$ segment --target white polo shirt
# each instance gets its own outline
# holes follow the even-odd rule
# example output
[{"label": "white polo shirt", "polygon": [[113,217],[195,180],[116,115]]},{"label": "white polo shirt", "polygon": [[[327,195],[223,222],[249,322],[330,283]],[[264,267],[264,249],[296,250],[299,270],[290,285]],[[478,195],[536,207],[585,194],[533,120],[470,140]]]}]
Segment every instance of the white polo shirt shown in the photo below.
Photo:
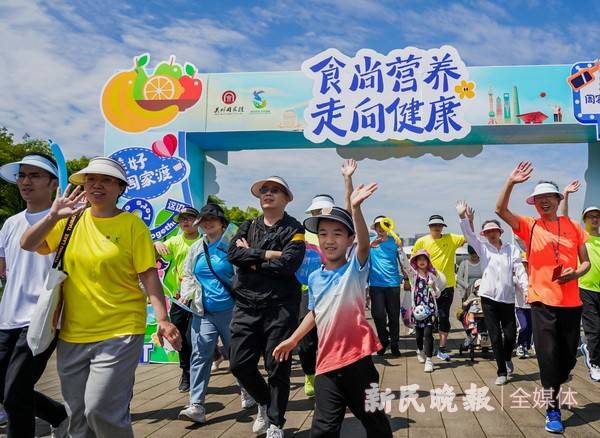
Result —
[{"label": "white polo shirt", "polygon": [[522,263],[520,252],[516,246],[509,243],[503,243],[500,250],[486,241],[480,241],[471,228],[468,219],[464,218],[460,222],[461,229],[469,245],[476,251],[480,258],[480,262],[483,273],[479,290],[479,296],[488,298],[495,301],[505,303],[515,303],[515,284],[514,280],[515,266]]}]

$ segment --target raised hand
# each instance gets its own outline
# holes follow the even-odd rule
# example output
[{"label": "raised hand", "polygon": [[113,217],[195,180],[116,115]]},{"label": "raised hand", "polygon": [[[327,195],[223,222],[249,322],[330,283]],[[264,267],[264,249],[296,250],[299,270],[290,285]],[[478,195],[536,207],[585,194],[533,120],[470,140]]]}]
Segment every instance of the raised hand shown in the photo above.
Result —
[{"label": "raised hand", "polygon": [[353,208],[358,207],[362,204],[362,202],[368,198],[376,191],[378,187],[377,183],[371,183],[367,185],[361,183],[352,193],[350,198],[351,202],[351,205]]},{"label": "raised hand", "polygon": [[475,211],[474,210],[471,206],[467,206],[466,215],[467,219],[471,222],[475,221],[474,220]]},{"label": "raised hand", "polygon": [[342,175],[346,178],[351,177],[357,168],[358,164],[356,160],[350,159],[344,161],[342,165],[341,170]]},{"label": "raised hand", "polygon": [[456,210],[458,214],[461,219],[465,218],[467,213],[467,210],[469,207],[465,200],[458,200],[456,204]]},{"label": "raised hand", "polygon": [[531,162],[520,162],[514,170],[513,170],[509,176],[509,181],[515,184],[519,184],[528,181],[533,171],[533,166]]},{"label": "raised hand", "polygon": [[578,180],[574,180],[564,188],[563,193],[567,193],[569,194],[577,192],[581,186],[581,184]]},{"label": "raised hand", "polygon": [[82,186],[78,186],[73,190],[71,191],[72,186],[69,184],[65,190],[64,196],[61,196],[60,188],[57,188],[56,197],[50,209],[50,215],[58,219],[69,217],[85,209],[86,205],[81,201],[84,201],[86,193],[82,190]]}]

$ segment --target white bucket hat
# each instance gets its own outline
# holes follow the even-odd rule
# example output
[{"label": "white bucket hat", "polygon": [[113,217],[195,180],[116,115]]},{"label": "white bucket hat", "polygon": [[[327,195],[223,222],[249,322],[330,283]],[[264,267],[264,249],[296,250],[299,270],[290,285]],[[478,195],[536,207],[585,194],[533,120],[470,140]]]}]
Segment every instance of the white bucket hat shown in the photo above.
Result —
[{"label": "white bucket hat", "polygon": [[0,167],[0,177],[1,177],[8,182],[12,183],[16,183],[16,177],[20,170],[21,165],[31,165],[42,169],[52,174],[53,176],[58,177],[58,171],[56,165],[46,157],[36,154],[30,154],[32,155],[27,155],[17,162],[8,163]]},{"label": "white bucket hat", "polygon": [[541,182],[535,186],[533,193],[526,199],[527,204],[534,205],[534,198],[537,196],[547,194],[555,194],[559,196],[561,200],[564,199],[564,196],[558,189],[554,184],[547,182]]},{"label": "white bucket hat", "polygon": [[334,206],[334,198],[327,194],[320,194],[322,195],[317,195],[313,198],[309,207],[304,213],[309,214],[315,210],[321,210],[324,208],[329,208]]},{"label": "white bucket hat", "polygon": [[271,176],[267,178],[256,182],[251,186],[251,192],[255,197],[260,198],[260,190],[265,183],[270,182],[274,182],[282,186],[286,192],[289,198],[290,202],[293,200],[293,195],[286,181],[282,178],[278,176]]},{"label": "white bucket hat", "polygon": [[118,161],[105,157],[98,157],[90,160],[87,166],[69,177],[69,182],[75,185],[83,185],[85,181],[85,174],[98,174],[110,176],[120,180],[126,183],[128,183],[126,172],[122,165]]},{"label": "white bucket hat", "polygon": [[497,230],[502,234],[504,231],[499,225],[494,222],[488,222],[481,228],[483,229],[479,232],[481,236],[485,236],[485,232],[495,230]]},{"label": "white bucket hat", "polygon": [[595,206],[591,206],[584,209],[584,211],[582,213],[582,219],[584,219],[587,213],[591,212],[592,211],[599,211],[600,213],[600,207]]}]

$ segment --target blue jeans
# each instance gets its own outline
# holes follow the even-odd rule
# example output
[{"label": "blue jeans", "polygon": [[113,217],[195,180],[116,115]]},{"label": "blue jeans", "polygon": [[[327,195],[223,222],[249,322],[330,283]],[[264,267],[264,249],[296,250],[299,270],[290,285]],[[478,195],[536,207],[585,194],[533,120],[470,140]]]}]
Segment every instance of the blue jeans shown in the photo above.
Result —
[{"label": "blue jeans", "polygon": [[190,366],[190,402],[193,403],[203,404],[207,390],[211,372],[211,368],[216,344],[219,337],[221,338],[225,352],[228,352],[231,337],[230,324],[232,317],[232,309],[220,312],[205,312],[203,317],[194,315],[191,324],[191,336],[192,350]]}]

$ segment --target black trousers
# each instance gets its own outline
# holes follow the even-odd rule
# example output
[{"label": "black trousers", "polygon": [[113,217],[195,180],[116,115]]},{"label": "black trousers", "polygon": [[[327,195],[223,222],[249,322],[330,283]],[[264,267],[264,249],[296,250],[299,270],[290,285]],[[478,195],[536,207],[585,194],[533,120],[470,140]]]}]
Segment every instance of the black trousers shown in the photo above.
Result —
[{"label": "black trousers", "polygon": [[454,296],[454,287],[447,287],[441,292],[440,296],[436,299],[436,303],[438,308],[438,328],[440,332],[449,333],[451,328],[450,323],[450,311],[452,304]]},{"label": "black trousers", "polygon": [[369,293],[371,300],[371,312],[376,328],[379,340],[384,347],[391,345],[392,349],[398,347],[399,339],[400,317],[400,287],[383,287],[369,286]]},{"label": "black trousers", "polygon": [[[230,357],[230,369],[233,374],[247,391],[259,404],[268,406],[267,412],[270,423],[280,427],[284,425],[290,389],[291,358],[282,362],[276,361],[272,354],[276,346],[291,335],[297,327],[299,306],[294,304],[289,304],[265,309],[248,309],[235,306],[231,326]],[[258,369],[258,362],[261,355],[263,359],[268,378],[267,384]]]},{"label": "black trousers", "polygon": [[576,357],[580,336],[580,326],[582,307],[561,307],[549,306],[539,302],[531,303],[533,334],[536,354],[540,371],[540,379],[543,387],[547,389],[552,388],[556,391],[568,378],[571,371],[576,363]]},{"label": "black trousers", "polygon": [[584,289],[580,289],[580,295],[583,302],[582,315],[582,322],[584,331],[591,364],[598,366],[600,366],[600,292],[591,291]]},{"label": "black trousers", "polygon": [[419,350],[424,350],[425,356],[429,358],[433,357],[433,341],[434,343],[433,334],[433,325],[427,325],[429,326],[421,327],[415,326],[416,343]]},{"label": "black trousers", "polygon": [[8,438],[25,438],[34,437],[35,431],[35,417],[41,418],[53,426],[57,426],[68,417],[65,407],[60,403],[34,390],[35,385],[42,375],[46,367],[47,362],[56,348],[56,338],[44,353],[34,356],[28,346],[27,341],[27,327],[0,331],[0,398],[8,416]]},{"label": "black trousers", "polygon": [[486,297],[482,297],[481,300],[486,326],[489,334],[494,356],[498,367],[497,376],[507,376],[506,361],[511,360],[516,341],[516,326],[515,307],[514,303],[504,303],[492,300]]},{"label": "black trousers", "polygon": [[190,368],[191,350],[191,322],[192,314],[172,302],[169,314],[171,322],[176,326],[180,333],[182,338],[182,344],[181,349],[179,352],[179,358],[180,368],[184,371],[189,373]]},{"label": "black trousers", "polygon": [[[298,344],[298,354],[302,369],[305,375],[314,375],[316,371],[316,364],[318,344],[317,330],[315,326]],[[304,292],[301,299],[299,323],[301,323],[303,318],[309,312],[308,307],[308,294]]]},{"label": "black trousers", "polygon": [[370,383],[379,383],[379,375],[369,355],[345,367],[322,374],[317,375],[315,379],[315,407],[310,438],[334,438],[339,436],[346,409],[349,408],[355,417],[364,425],[368,438],[382,438],[393,437],[389,421],[386,414],[383,410],[376,410],[368,413],[365,409],[366,390],[371,388]]}]

